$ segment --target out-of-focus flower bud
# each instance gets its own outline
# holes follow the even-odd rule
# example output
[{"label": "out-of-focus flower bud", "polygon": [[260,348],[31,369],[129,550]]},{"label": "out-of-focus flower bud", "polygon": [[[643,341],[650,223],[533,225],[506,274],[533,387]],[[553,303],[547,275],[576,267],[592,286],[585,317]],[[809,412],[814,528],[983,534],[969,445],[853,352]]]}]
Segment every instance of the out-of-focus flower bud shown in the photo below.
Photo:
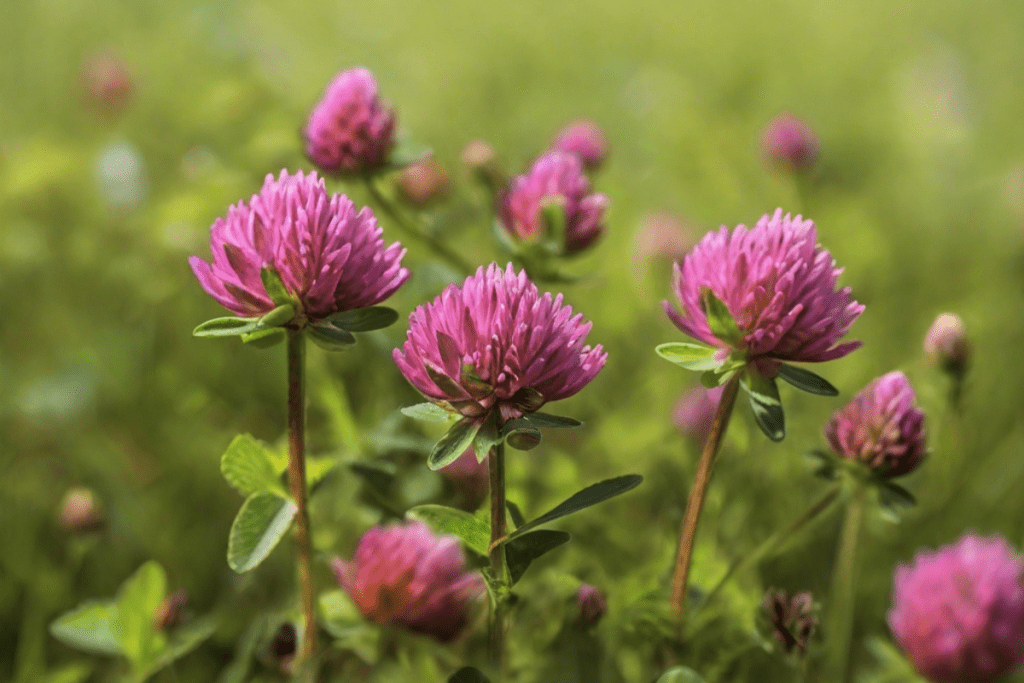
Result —
[{"label": "out-of-focus flower bud", "polygon": [[772,589],[767,592],[762,605],[771,625],[774,636],[787,653],[795,651],[801,654],[805,653],[809,642],[818,624],[818,619],[814,611],[813,599],[810,593],[804,592],[789,596],[785,590]]},{"label": "out-of-focus flower bud", "polygon": [[958,315],[951,313],[943,313],[937,317],[925,335],[924,344],[925,353],[932,359],[940,364],[943,370],[957,378],[962,378],[965,373],[970,361],[972,353],[972,346],[967,336],[966,327],[963,321]]},{"label": "out-of-focus flower bud", "polygon": [[694,243],[694,227],[674,214],[666,212],[657,212],[644,217],[641,222],[634,241],[633,250],[634,263],[638,266],[644,266],[657,259],[680,260],[685,256]]},{"label": "out-of-focus flower bud", "polygon": [[82,76],[86,97],[104,113],[110,116],[115,116],[123,112],[131,102],[135,86],[131,75],[119,59],[108,53],[99,53],[90,57],[84,64]]},{"label": "out-of-focus flower bud", "polygon": [[447,197],[451,190],[451,183],[450,176],[446,169],[435,161],[432,156],[420,160],[404,168],[398,177],[397,186],[403,199],[410,204],[417,207],[424,207]]},{"label": "out-of-focus flower bud", "polygon": [[819,141],[806,123],[797,117],[787,114],[782,114],[771,120],[764,129],[761,139],[763,154],[772,165],[791,170],[806,170],[813,166],[817,160],[819,152]]},{"label": "out-of-focus flower bud", "polygon": [[608,154],[608,147],[606,139],[602,130],[595,122],[587,119],[580,119],[569,124],[560,131],[551,145],[551,149],[565,152],[577,155],[587,172],[594,172],[602,165]]},{"label": "out-of-focus flower bud", "polygon": [[588,584],[582,584],[579,588],[576,595],[577,602],[579,607],[581,620],[586,624],[594,624],[604,615],[607,610],[607,600],[603,593],[595,586]]},{"label": "out-of-focus flower bud", "polygon": [[180,589],[168,595],[167,595],[161,603],[157,611],[154,621],[154,625],[157,630],[167,630],[172,628],[179,623],[183,611],[188,601],[188,592],[184,589]]},{"label": "out-of-focus flower bud", "polygon": [[76,487],[67,491],[60,506],[60,524],[66,530],[72,532],[87,532],[97,530],[103,527],[106,522],[106,518],[101,509],[95,493],[90,489],[83,487]]},{"label": "out-of-focus flower bud", "polygon": [[461,160],[468,170],[489,188],[496,197],[505,190],[509,182],[509,177],[502,163],[493,147],[488,143],[482,140],[477,139],[469,142],[463,149],[461,155]]}]

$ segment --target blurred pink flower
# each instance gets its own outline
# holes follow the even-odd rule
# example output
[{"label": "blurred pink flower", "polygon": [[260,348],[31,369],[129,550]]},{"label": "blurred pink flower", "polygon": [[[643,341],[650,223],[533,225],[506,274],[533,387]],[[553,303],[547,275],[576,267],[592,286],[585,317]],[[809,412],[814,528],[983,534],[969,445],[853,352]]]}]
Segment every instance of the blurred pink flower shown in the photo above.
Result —
[{"label": "blurred pink flower", "polygon": [[551,150],[556,150],[576,155],[580,160],[587,171],[595,171],[602,165],[608,153],[608,147],[606,139],[602,130],[596,123],[588,119],[579,119],[565,126],[557,135],[551,146]]},{"label": "blurred pink flower", "polygon": [[432,157],[427,157],[411,164],[403,169],[397,178],[397,187],[404,200],[415,207],[424,207],[447,197],[451,190],[451,179],[448,171]]},{"label": "blurred pink flower", "polygon": [[824,429],[825,435],[835,453],[844,459],[863,462],[880,476],[887,479],[908,473],[917,467],[926,456],[924,413],[915,406],[915,394],[905,375],[900,372],[892,372],[876,379],[860,392],[842,409],[835,413]]},{"label": "blurred pink flower", "polygon": [[893,606],[888,615],[888,622],[897,641],[920,674],[936,683],[986,683],[1019,666],[1024,659],[1024,563],[1001,535],[987,538],[966,534],[955,544],[943,547],[934,553],[918,552],[912,566],[899,565],[894,576]]},{"label": "blurred pink flower", "polygon": [[694,242],[694,227],[686,221],[669,212],[656,212],[643,218],[634,241],[633,250],[634,262],[638,265],[645,265],[654,259],[661,258],[676,260],[684,258]]},{"label": "blurred pink flower", "polygon": [[393,351],[394,361],[408,381],[431,401],[447,404],[465,416],[482,420],[496,412],[502,422],[538,410],[544,403],[570,397],[591,381],[603,367],[607,356],[600,344],[592,348],[584,343],[592,324],[583,321],[582,314],[572,315],[572,307],[562,304],[562,295],[540,294],[534,284],[527,279],[525,271],[516,273],[511,263],[504,271],[494,262],[485,270],[482,266],[460,287],[451,284],[433,302],[419,306],[410,316],[407,339],[402,347]]},{"label": "blurred pink flower", "polygon": [[[681,314],[667,300],[663,305],[668,316],[684,334],[711,345],[741,353],[769,378],[777,375],[779,362],[821,362],[846,356],[862,344],[858,341],[838,343],[865,307],[850,298],[850,288],[835,289],[842,269],[835,266],[831,253],[816,244],[816,230],[813,222],[798,215],[794,218],[778,209],[773,216],[764,215],[752,229],[741,224],[731,232],[724,226],[717,232],[708,233],[674,270],[673,288],[682,308]],[[743,338],[737,342],[718,339],[710,329],[701,299],[705,288],[726,305],[737,324]]]},{"label": "blurred pink flower", "polygon": [[400,265],[405,251],[398,242],[385,248],[381,232],[369,207],[357,212],[352,202],[343,195],[328,195],[323,181],[315,173],[290,175],[283,170],[277,180],[268,175],[259,194],[253,196],[248,204],[241,202],[229,208],[226,218],[217,218],[211,229],[212,265],[193,255],[189,261],[195,275],[208,294],[233,313],[244,317],[264,315],[276,307],[261,280],[261,269],[270,267],[279,275],[288,293],[298,300],[302,307],[291,324],[298,325],[328,317],[333,313],[375,305],[392,295],[409,278],[409,271]]},{"label": "blurred pink flower", "polygon": [[361,175],[373,173],[385,165],[395,142],[394,134],[396,119],[394,112],[379,99],[377,85],[371,72],[364,68],[352,68],[339,73],[328,86],[323,96],[314,108],[305,129],[306,153],[310,160],[325,173],[333,175]]},{"label": "blurred pink flower", "polygon": [[422,521],[403,524],[394,523],[369,529],[360,540],[353,560],[349,563],[335,557],[331,564],[340,585],[355,603],[365,618],[379,624],[390,623],[402,625],[413,631],[429,635],[446,642],[457,636],[467,621],[472,603],[485,592],[482,577],[475,572],[467,572],[463,553],[456,537],[435,535]]},{"label": "blurred pink flower", "polygon": [[124,111],[130,103],[135,89],[134,79],[120,59],[108,53],[102,52],[94,55],[87,60],[83,67],[82,78],[87,98],[109,115],[117,115]]},{"label": "blurred pink flower", "polygon": [[603,215],[609,204],[608,198],[602,193],[590,193],[590,183],[584,175],[580,160],[574,154],[558,151],[550,151],[541,156],[527,173],[516,177],[500,202],[500,217],[503,226],[510,234],[527,243],[544,238],[545,223],[542,210],[545,204],[553,202],[560,204],[564,217],[565,228],[564,245],[565,254],[577,252],[591,245],[604,232]]},{"label": "blurred pink flower", "polygon": [[608,607],[606,598],[602,592],[595,586],[588,584],[582,584],[579,588],[576,595],[582,621],[591,624],[597,622],[605,613]]},{"label": "blurred pink flower", "polygon": [[710,431],[724,388],[720,386],[712,389],[707,389],[702,386],[690,388],[676,403],[673,413],[673,422],[680,431],[696,439],[700,444],[704,443]]},{"label": "blurred pink flower", "polygon": [[818,157],[819,143],[817,138],[806,123],[797,117],[787,114],[782,114],[771,120],[764,129],[761,140],[763,152],[768,161],[777,166],[795,170],[805,169],[813,166]]},{"label": "blurred pink flower", "polygon": [[924,350],[929,357],[941,364],[946,371],[958,375],[962,375],[966,369],[972,354],[972,346],[967,336],[966,327],[963,321],[958,315],[951,313],[943,313],[937,317],[927,332],[924,341]]}]

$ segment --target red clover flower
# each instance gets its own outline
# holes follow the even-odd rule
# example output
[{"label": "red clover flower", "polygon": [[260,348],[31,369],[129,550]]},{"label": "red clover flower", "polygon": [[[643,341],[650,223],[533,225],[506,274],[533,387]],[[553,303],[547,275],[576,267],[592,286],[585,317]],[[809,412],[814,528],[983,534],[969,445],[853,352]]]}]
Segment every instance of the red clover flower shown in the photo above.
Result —
[{"label": "red clover flower", "polygon": [[761,140],[763,152],[768,161],[779,167],[795,170],[807,169],[814,165],[818,157],[819,143],[817,138],[806,123],[795,116],[784,114],[773,118],[765,127]]},{"label": "red clover flower", "polygon": [[608,145],[602,129],[593,121],[586,119],[580,119],[565,126],[557,135],[551,146],[551,150],[556,150],[576,155],[588,172],[597,171],[608,155]]}]

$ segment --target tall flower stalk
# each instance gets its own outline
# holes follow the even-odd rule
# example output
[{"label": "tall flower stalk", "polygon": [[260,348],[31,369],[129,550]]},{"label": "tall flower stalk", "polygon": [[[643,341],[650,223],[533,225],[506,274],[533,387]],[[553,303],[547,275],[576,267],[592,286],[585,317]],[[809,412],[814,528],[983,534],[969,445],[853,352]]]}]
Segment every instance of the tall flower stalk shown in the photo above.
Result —
[{"label": "tall flower stalk", "polygon": [[740,386],[745,390],[758,425],[769,438],[777,442],[785,436],[784,415],[776,381],[777,377],[807,392],[831,396],[839,393],[831,384],[814,373],[787,363],[821,362],[841,357],[861,346],[859,341],[839,343],[864,308],[851,298],[849,288],[835,288],[841,269],[835,266],[831,253],[817,245],[814,222],[782,213],[780,208],[773,216],[764,215],[752,230],[743,225],[710,233],[674,268],[674,289],[681,311],[665,301],[665,312],[681,331],[702,343],[666,343],[656,349],[661,356],[685,368],[702,373],[702,382],[706,387],[725,386],[721,401],[704,448],[687,504],[672,583],[671,602],[674,613],[684,624],[689,567],[700,514],[717,452],[726,429]]}]

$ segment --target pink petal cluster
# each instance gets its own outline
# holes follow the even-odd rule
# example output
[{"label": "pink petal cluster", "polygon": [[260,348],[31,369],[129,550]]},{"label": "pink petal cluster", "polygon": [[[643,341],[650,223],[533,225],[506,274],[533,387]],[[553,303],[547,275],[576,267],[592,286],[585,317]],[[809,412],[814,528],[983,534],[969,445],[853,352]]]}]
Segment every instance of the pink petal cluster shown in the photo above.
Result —
[{"label": "pink petal cluster", "polygon": [[[836,267],[830,253],[817,245],[815,223],[800,216],[792,217],[778,209],[772,216],[764,215],[752,229],[741,224],[731,232],[724,226],[717,232],[708,233],[674,270],[673,288],[682,308],[681,314],[666,300],[664,307],[669,317],[684,334],[711,345],[743,353],[769,377],[775,376],[779,362],[819,362],[840,358],[860,347],[860,341],[838,343],[865,308],[850,297],[851,288],[835,289],[842,268]],[[700,300],[705,287],[727,306],[744,338],[732,349],[729,342],[715,338],[710,328]]]},{"label": "pink petal cluster", "polygon": [[819,146],[818,140],[806,123],[795,116],[783,114],[769,121],[762,134],[761,142],[764,155],[773,165],[796,170],[809,168],[817,161]]},{"label": "pink petal cluster", "polygon": [[404,524],[394,523],[369,529],[360,540],[353,560],[349,563],[335,557],[331,566],[341,586],[355,603],[364,617],[378,624],[399,624],[413,631],[429,635],[446,642],[457,636],[467,621],[473,602],[484,593],[483,578],[475,572],[467,572],[463,553],[456,537],[435,535],[422,521]]},{"label": "pink petal cluster", "polygon": [[1001,536],[982,537],[966,534],[955,544],[943,547],[933,553],[918,553],[912,566],[899,565],[894,576],[893,606],[888,615],[888,622],[897,641],[920,674],[934,683],[986,683],[1019,666],[1024,659],[1024,562]]},{"label": "pink petal cluster", "polygon": [[551,150],[556,150],[576,155],[580,160],[587,171],[595,171],[601,166],[608,154],[608,145],[602,129],[594,122],[588,119],[579,119],[565,126],[557,135],[551,146]]},{"label": "pink petal cluster", "polygon": [[343,195],[328,195],[323,181],[315,173],[290,175],[283,170],[278,178],[268,175],[259,194],[253,196],[248,204],[241,202],[229,208],[227,216],[216,220],[211,229],[212,265],[193,255],[189,261],[195,275],[208,294],[233,313],[244,317],[264,315],[275,307],[261,279],[261,269],[268,267],[277,272],[288,292],[301,303],[305,319],[316,321],[337,312],[375,305],[392,295],[409,277],[409,271],[400,265],[405,251],[398,242],[385,248],[381,230],[368,207],[357,212],[352,201]]},{"label": "pink petal cluster", "polygon": [[835,453],[844,459],[863,462],[882,478],[890,478],[905,474],[916,468],[927,455],[924,425],[925,414],[915,406],[915,392],[902,372],[892,372],[876,379],[854,397],[849,404],[835,413],[824,429],[825,435]]},{"label": "pink petal cluster", "polygon": [[608,606],[606,597],[599,588],[589,584],[581,584],[577,592],[576,597],[580,612],[581,620],[587,624],[591,624],[595,623],[606,613]]},{"label": "pink petal cluster", "polygon": [[467,417],[482,419],[497,412],[502,422],[538,410],[543,403],[571,397],[592,380],[603,367],[608,356],[600,344],[592,348],[584,342],[593,324],[583,321],[582,314],[573,315],[571,307],[562,303],[563,295],[540,294],[523,270],[517,274],[510,263],[504,271],[494,262],[485,271],[482,267],[460,287],[451,284],[432,302],[418,307],[410,316],[406,343],[392,354],[397,365],[409,382],[431,401],[446,403]]},{"label": "pink petal cluster", "polygon": [[372,173],[385,165],[395,143],[395,113],[379,99],[377,85],[372,73],[364,68],[353,68],[339,73],[328,86],[323,96],[314,108],[305,129],[306,153],[310,160],[325,173],[333,175],[360,175]]},{"label": "pink petal cluster", "polygon": [[550,151],[541,156],[527,173],[515,178],[500,202],[500,216],[503,227],[512,235],[526,242],[542,239],[545,226],[542,209],[546,203],[559,202],[564,210],[565,232],[564,252],[576,253],[592,244],[604,231],[602,220],[609,203],[607,196],[600,193],[590,193],[590,184],[583,172],[580,160],[576,155],[560,151]]},{"label": "pink petal cluster", "polygon": [[673,421],[676,427],[685,434],[694,437],[700,444],[704,443],[710,431],[724,388],[720,386],[712,389],[707,389],[702,386],[697,386],[687,391],[676,403],[673,413]]}]

